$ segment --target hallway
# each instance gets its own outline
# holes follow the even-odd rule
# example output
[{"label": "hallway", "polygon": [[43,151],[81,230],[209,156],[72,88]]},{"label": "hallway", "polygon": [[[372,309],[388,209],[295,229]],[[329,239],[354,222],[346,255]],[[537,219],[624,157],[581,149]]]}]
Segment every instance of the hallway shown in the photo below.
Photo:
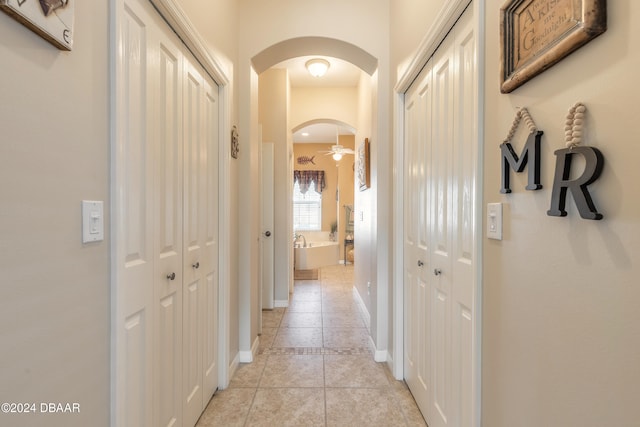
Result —
[{"label": "hallway", "polygon": [[319,280],[296,281],[289,308],[263,312],[263,331],[257,357],[253,363],[240,365],[231,381],[229,388],[216,393],[198,422],[197,427],[222,426],[311,426],[338,425],[359,426],[426,426],[405,383],[394,379],[385,364],[374,362],[369,345],[368,333],[352,292],[353,266],[332,266],[320,269]]}]

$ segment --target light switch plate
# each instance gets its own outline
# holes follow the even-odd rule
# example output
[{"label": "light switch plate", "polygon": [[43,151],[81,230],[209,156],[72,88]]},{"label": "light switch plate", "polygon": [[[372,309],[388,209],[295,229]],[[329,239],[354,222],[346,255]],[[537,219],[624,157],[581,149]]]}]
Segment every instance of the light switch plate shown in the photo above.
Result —
[{"label": "light switch plate", "polygon": [[104,240],[104,218],[103,201],[90,201],[82,200],[82,217],[83,239],[83,243],[95,242]]},{"label": "light switch plate", "polygon": [[491,239],[502,240],[503,214],[502,203],[487,203],[487,237]]}]

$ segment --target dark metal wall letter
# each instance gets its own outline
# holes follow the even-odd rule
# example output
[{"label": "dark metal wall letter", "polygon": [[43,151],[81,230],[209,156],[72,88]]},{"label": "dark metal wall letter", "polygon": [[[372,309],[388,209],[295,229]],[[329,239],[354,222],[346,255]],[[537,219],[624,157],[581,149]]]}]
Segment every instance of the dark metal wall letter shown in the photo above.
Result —
[{"label": "dark metal wall letter", "polygon": [[[599,220],[603,218],[602,214],[598,213],[588,190],[587,186],[599,178],[604,166],[604,157],[598,149],[592,147],[574,146],[576,147],[557,150],[553,153],[557,156],[550,210],[546,212],[550,216],[566,216],[565,206],[567,190],[571,191],[577,207],[582,218],[586,219]],[[582,175],[578,179],[570,180],[570,175],[572,156],[576,154],[581,154],[585,159],[585,169]]]},{"label": "dark metal wall letter", "polygon": [[502,156],[502,184],[500,192],[504,194],[511,193],[510,184],[510,166],[516,172],[521,173],[527,164],[529,158],[531,158],[531,163],[528,169],[528,181],[527,190],[538,190],[542,188],[540,181],[540,141],[544,131],[538,131],[529,134],[527,141],[519,158],[510,143],[506,142],[500,145]]}]

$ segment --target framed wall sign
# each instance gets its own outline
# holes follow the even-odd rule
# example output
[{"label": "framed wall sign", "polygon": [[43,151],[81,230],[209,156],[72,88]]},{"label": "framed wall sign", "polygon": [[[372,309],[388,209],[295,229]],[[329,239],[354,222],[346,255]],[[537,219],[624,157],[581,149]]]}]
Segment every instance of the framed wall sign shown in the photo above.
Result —
[{"label": "framed wall sign", "polygon": [[27,27],[60,49],[70,51],[73,44],[74,4],[75,0],[0,0],[0,8]]},{"label": "framed wall sign", "polygon": [[364,191],[370,187],[370,143],[368,138],[365,138],[364,142],[358,146],[357,153],[357,178],[359,186],[360,191]]},{"label": "framed wall sign", "polygon": [[580,47],[607,30],[606,0],[509,0],[501,7],[501,93],[509,93],[529,80],[549,68]]}]

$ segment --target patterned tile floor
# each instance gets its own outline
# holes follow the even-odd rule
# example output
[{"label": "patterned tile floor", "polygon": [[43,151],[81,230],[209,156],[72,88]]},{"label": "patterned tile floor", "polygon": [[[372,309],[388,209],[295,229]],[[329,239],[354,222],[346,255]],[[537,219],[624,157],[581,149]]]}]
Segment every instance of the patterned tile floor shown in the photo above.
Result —
[{"label": "patterned tile floor", "polygon": [[288,309],[263,310],[263,330],[256,359],[251,364],[240,364],[227,389],[216,393],[198,422],[196,427],[228,426],[427,426],[404,382],[395,380],[384,363],[375,363],[369,344],[369,335],[352,292],[353,280],[353,266],[339,266],[321,268],[319,280],[296,280]]}]

